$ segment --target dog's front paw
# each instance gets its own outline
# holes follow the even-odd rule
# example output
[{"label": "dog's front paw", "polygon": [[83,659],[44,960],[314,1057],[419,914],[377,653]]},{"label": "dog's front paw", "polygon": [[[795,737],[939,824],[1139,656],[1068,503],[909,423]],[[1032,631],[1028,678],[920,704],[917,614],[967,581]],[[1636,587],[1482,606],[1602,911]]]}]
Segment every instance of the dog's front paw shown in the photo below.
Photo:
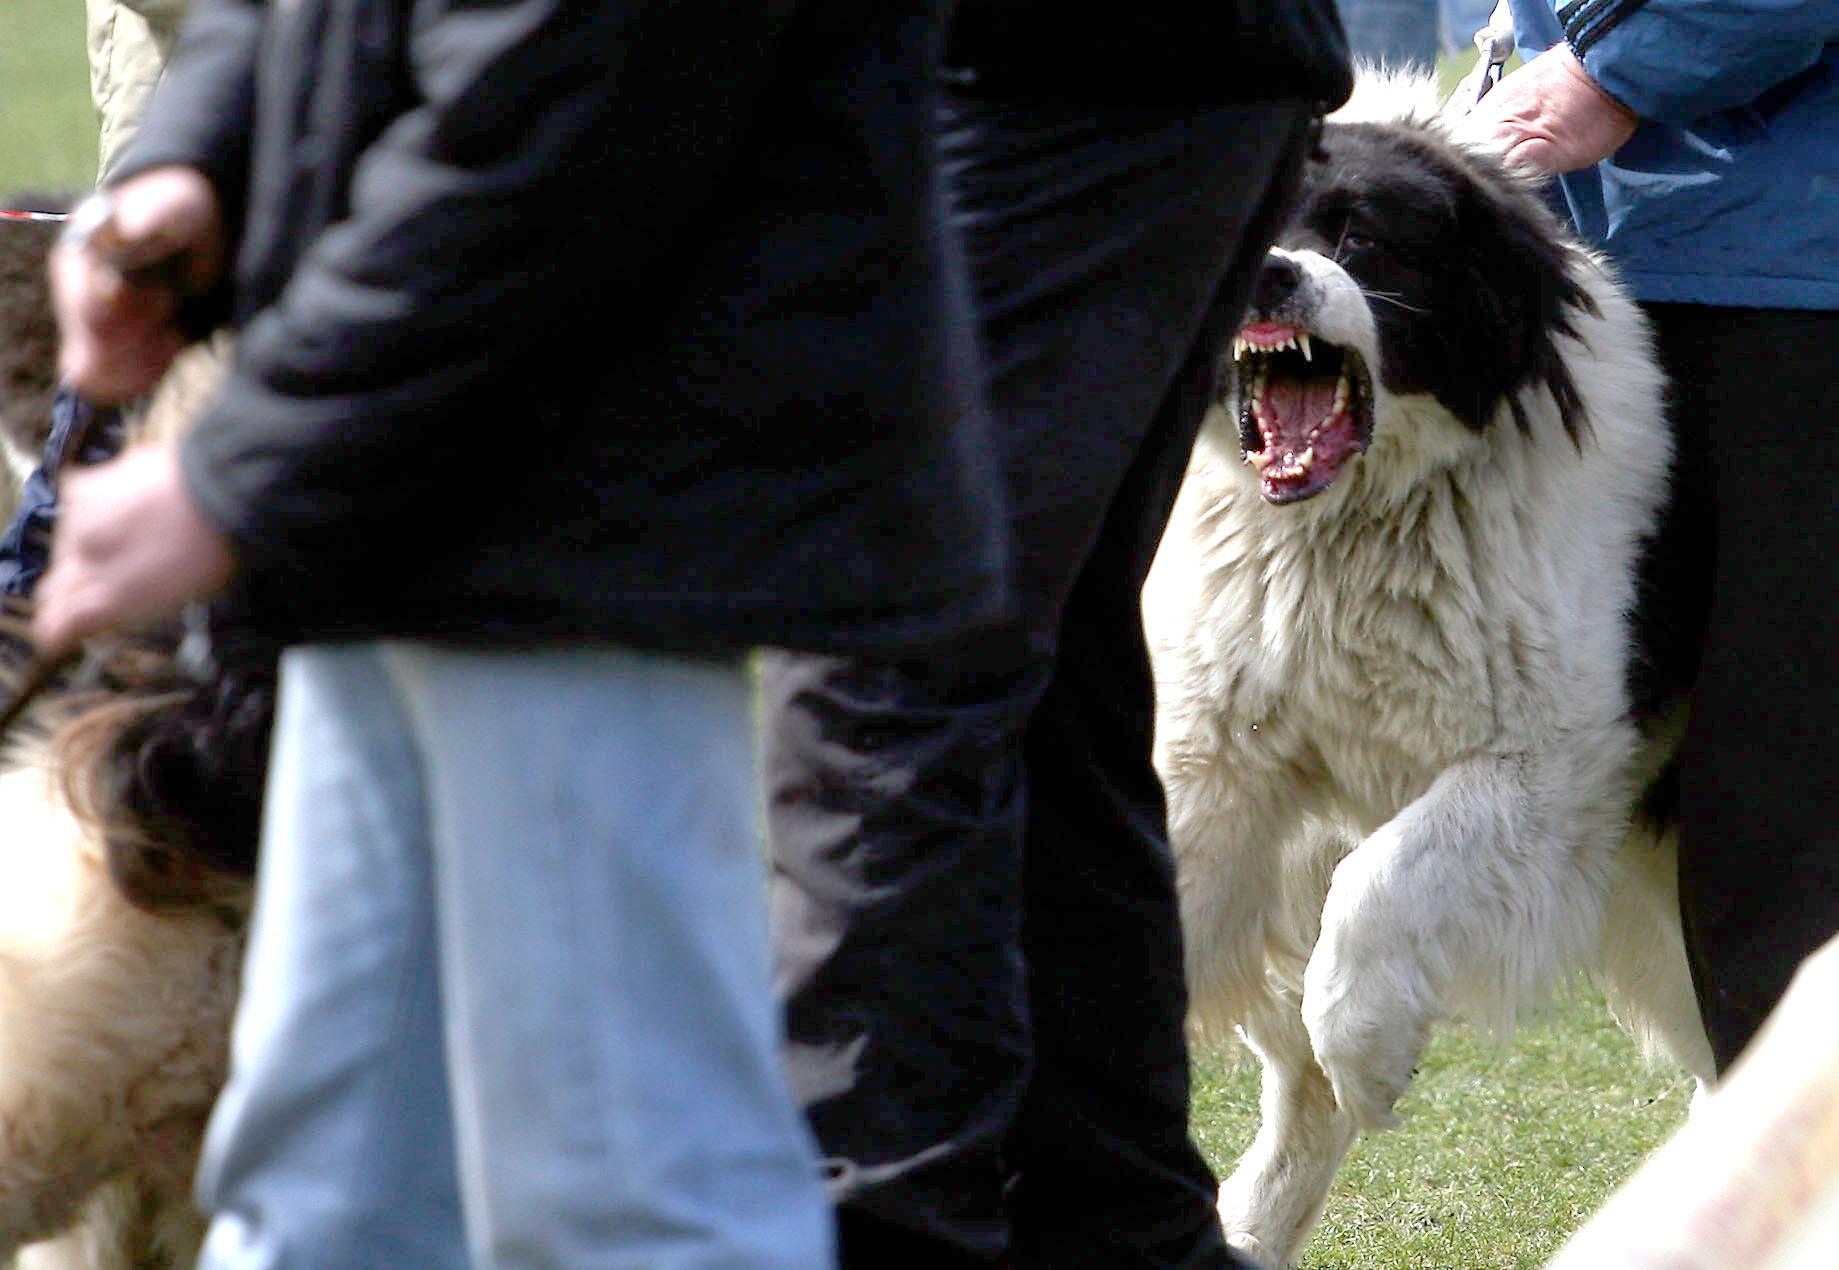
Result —
[{"label": "dog's front paw", "polygon": [[1276,1217],[1266,1195],[1266,1202],[1259,1202],[1259,1196],[1267,1194],[1262,1170],[1251,1159],[1241,1161],[1238,1171],[1222,1183],[1219,1189],[1217,1207],[1222,1228],[1228,1245],[1254,1263],[1259,1270],[1291,1270],[1291,1260],[1277,1243],[1277,1237],[1273,1232]]},{"label": "dog's front paw", "polygon": [[1375,931],[1353,917],[1333,921],[1326,911],[1323,931],[1305,971],[1302,1012],[1315,1057],[1331,1083],[1337,1103],[1363,1132],[1380,1130],[1397,1124],[1395,1105],[1410,1082],[1437,1010],[1436,996],[1403,931]]},{"label": "dog's front paw", "polygon": [[1291,1263],[1274,1255],[1261,1240],[1245,1232],[1228,1230],[1226,1234],[1226,1243],[1244,1259],[1248,1260],[1259,1270],[1291,1270]]}]

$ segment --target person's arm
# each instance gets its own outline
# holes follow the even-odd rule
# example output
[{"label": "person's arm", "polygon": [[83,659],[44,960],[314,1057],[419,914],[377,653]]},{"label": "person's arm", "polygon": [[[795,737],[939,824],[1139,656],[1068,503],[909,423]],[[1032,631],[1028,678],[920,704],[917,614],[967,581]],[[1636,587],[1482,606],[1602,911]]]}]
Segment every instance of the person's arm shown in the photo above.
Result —
[{"label": "person's arm", "polygon": [[1649,0],[1635,4],[1590,0],[1559,9],[1565,39],[1506,77],[1470,111],[1463,128],[1492,138],[1504,147],[1509,162],[1540,173],[1570,172],[1610,157],[1630,137],[1641,118],[1680,123],[1752,102],[1816,64],[1831,41],[1839,38],[1839,0],[1805,0],[1776,4],[1683,0]]},{"label": "person's arm", "polygon": [[[94,401],[118,401],[149,389],[185,341],[179,291],[189,295],[186,328],[212,325],[224,312],[223,284],[228,245],[235,241],[247,178],[254,72],[265,9],[253,0],[204,0],[173,61],[184,72],[161,86],[148,109],[149,128],[117,160],[108,179],[109,190],[73,216],[73,226],[92,221],[80,246],[65,244],[52,252],[53,296],[61,327],[60,371],[68,382]],[[124,286],[123,266],[169,260],[181,262],[183,277],[169,277],[165,286]]]},{"label": "person's arm", "polygon": [[1839,39],[1839,0],[1646,0],[1633,6],[1606,0],[1589,0],[1560,8],[1567,43],[1593,80],[1608,94],[1642,118],[1681,125],[1715,112],[1751,104],[1819,62],[1827,45]]},{"label": "person's arm", "polygon": [[[40,595],[58,597],[35,631],[55,644],[175,605],[223,576],[232,560],[252,571],[337,570],[404,528],[475,518],[516,465],[551,462],[550,438],[521,434],[510,447],[453,431],[485,393],[513,412],[527,395],[571,393],[606,367],[579,359],[631,357],[695,256],[683,246],[716,199],[754,122],[754,101],[775,70],[784,6],[714,0],[614,3],[609,0],[420,0],[409,17],[413,105],[384,126],[355,165],[346,214],[306,246],[278,299],[241,328],[221,393],[184,441],[178,468],[136,458],[142,480],[116,480],[108,465],[84,476],[92,497],[71,500]],[[220,161],[240,141],[214,130],[211,103],[236,105],[210,32],[260,7],[245,0],[204,0],[126,165],[122,190],[154,164],[203,170],[236,219],[242,186]],[[204,581],[172,553],[135,553],[122,511],[137,499],[142,515],[209,530]],[[530,356],[560,335],[575,353],[573,364]],[[581,402],[568,427],[609,427]],[[540,363],[567,383],[517,377]]]},{"label": "person's arm", "polygon": [[1567,45],[1557,44],[1504,77],[1467,114],[1462,127],[1499,144],[1509,165],[1540,174],[1561,174],[1589,166],[1614,153],[1632,135],[1639,121],[1635,113],[1606,93],[1585,70]]},{"label": "person's arm", "polygon": [[[781,6],[714,0],[639,3],[604,0],[425,0],[413,7],[409,59],[415,105],[389,122],[363,152],[350,181],[347,214],[307,245],[278,299],[241,328],[224,388],[184,446],[188,488],[252,569],[330,569],[364,556],[380,535],[475,515],[518,465],[548,462],[554,449],[515,413],[531,399],[579,393],[580,385],[644,343],[659,307],[669,303],[696,256],[684,244],[700,232],[755,118],[754,101],[776,64]],[[501,402],[516,442],[508,447],[453,433],[484,398]],[[568,426],[605,427],[581,401]]]}]

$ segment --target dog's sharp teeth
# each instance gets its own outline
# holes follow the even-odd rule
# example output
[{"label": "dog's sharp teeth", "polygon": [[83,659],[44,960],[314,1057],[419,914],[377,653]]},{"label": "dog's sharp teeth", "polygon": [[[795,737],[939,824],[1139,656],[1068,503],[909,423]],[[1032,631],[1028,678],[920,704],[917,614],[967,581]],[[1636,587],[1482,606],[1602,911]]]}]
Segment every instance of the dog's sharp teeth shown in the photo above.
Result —
[{"label": "dog's sharp teeth", "polygon": [[1312,361],[1312,349],[1308,333],[1299,333],[1296,342],[1305,361]]},{"label": "dog's sharp teeth", "polygon": [[1234,338],[1232,352],[1235,360],[1244,360],[1251,348],[1250,342],[1241,335]]},{"label": "dog's sharp teeth", "polygon": [[1339,414],[1347,408],[1351,392],[1351,385],[1349,379],[1344,375],[1338,380],[1331,408],[1331,414]]},{"label": "dog's sharp teeth", "polygon": [[1296,466],[1302,471],[1307,472],[1312,466],[1315,455],[1315,448],[1312,444],[1296,459]]}]

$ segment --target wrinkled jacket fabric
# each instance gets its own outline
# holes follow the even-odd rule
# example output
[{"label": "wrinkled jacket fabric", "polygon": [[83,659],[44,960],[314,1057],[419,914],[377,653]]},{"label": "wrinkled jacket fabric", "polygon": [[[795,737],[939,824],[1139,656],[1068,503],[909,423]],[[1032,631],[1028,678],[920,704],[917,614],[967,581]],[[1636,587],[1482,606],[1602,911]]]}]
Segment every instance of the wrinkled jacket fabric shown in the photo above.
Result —
[{"label": "wrinkled jacket fabric", "polygon": [[224,199],[237,252],[222,311],[239,333],[226,384],[182,450],[191,494],[233,541],[244,568],[245,611],[285,640],[431,636],[458,642],[603,641],[692,653],[767,643],[833,650],[911,649],[973,629],[1000,606],[1006,564],[982,418],[952,390],[928,199],[925,118],[911,107],[927,73],[928,3],[736,4],[729,0],[200,0],[122,174],[174,162],[203,169]]},{"label": "wrinkled jacket fabric", "polygon": [[1839,309],[1839,0],[1564,0],[1513,0],[1516,34],[1526,56],[1566,40],[1599,85],[1643,118],[1632,140],[1602,165],[1561,178],[1578,228],[1607,247],[1641,300],[1753,307]]}]

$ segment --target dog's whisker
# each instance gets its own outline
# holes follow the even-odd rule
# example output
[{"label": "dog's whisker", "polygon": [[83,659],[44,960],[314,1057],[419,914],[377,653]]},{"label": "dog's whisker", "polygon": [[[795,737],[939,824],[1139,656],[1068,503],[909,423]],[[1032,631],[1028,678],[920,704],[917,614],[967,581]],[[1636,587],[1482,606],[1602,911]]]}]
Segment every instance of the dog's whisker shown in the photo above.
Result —
[{"label": "dog's whisker", "polygon": [[1410,313],[1424,313],[1429,312],[1426,308],[1406,302],[1395,293],[1390,293],[1367,289],[1363,288],[1361,293],[1365,299],[1385,302]]}]

